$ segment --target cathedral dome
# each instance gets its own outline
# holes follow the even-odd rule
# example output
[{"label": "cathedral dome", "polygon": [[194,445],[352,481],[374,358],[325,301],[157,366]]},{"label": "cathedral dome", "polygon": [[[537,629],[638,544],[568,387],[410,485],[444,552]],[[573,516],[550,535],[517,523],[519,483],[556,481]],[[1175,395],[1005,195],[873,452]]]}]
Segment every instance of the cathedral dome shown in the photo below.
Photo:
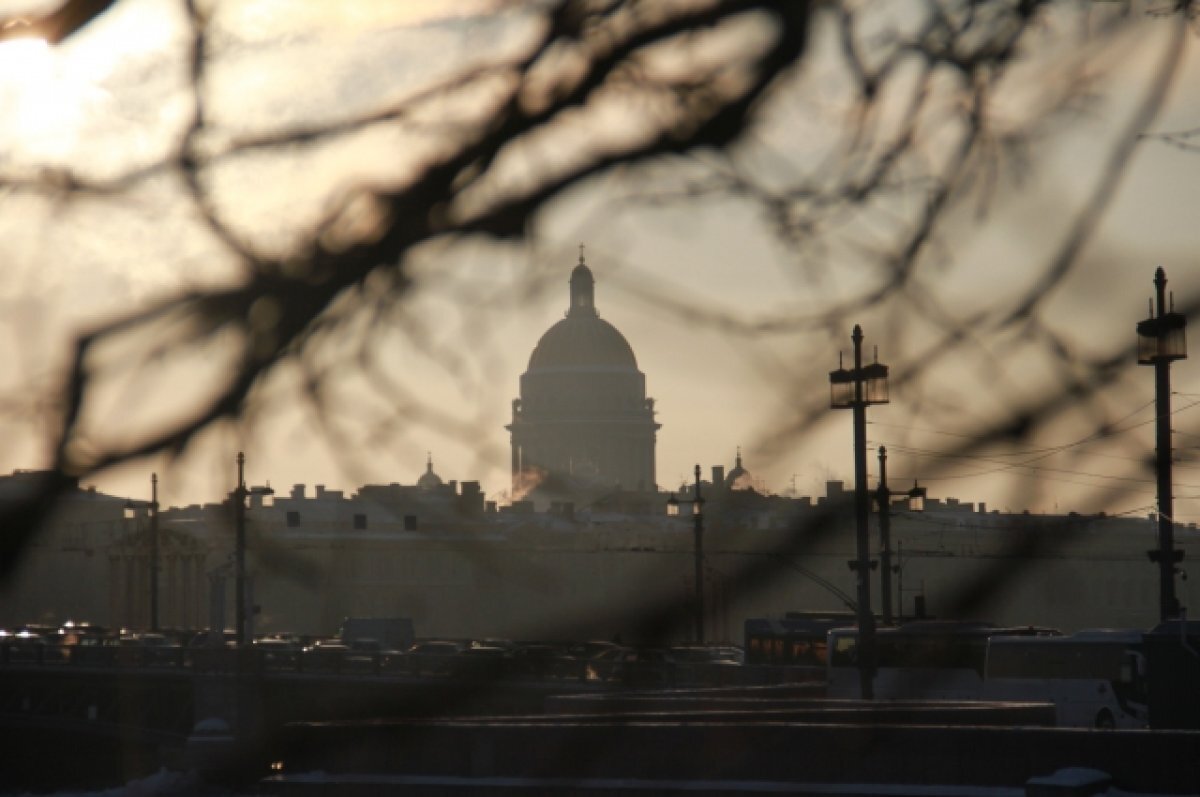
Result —
[{"label": "cathedral dome", "polygon": [[590,270],[582,261],[581,255],[581,262],[573,270],[570,281],[571,303],[565,318],[556,323],[542,336],[531,355],[528,367],[528,372],[567,369],[595,369],[637,371],[636,358],[627,340],[614,326],[597,315],[594,302],[594,279]]},{"label": "cathedral dome", "polygon": [[579,263],[570,274],[570,304],[565,316],[544,333],[531,353],[527,371],[520,376],[520,398],[513,401],[511,435],[514,494],[525,495],[543,485],[553,494],[550,485],[573,485],[567,492],[572,493],[583,484],[610,490],[615,486],[630,490],[653,490],[655,485],[655,437],[659,424],[655,422],[654,400],[646,396],[645,381],[628,340],[610,323],[600,318],[595,310],[593,272],[585,265],[581,247]]},{"label": "cathedral dome", "polygon": [[613,325],[596,316],[568,316],[555,324],[541,337],[530,358],[528,371],[588,368],[593,367],[637,371],[637,365],[633,351],[626,339]]}]

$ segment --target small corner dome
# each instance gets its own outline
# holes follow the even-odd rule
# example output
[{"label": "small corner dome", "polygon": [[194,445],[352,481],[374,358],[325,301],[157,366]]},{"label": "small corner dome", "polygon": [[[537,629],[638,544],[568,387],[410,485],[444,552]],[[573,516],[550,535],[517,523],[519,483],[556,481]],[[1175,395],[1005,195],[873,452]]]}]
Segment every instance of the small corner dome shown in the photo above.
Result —
[{"label": "small corner dome", "polygon": [[725,481],[725,485],[726,489],[735,490],[749,489],[753,487],[751,475],[743,466],[741,453],[739,447],[737,455],[735,467],[728,472]]},{"label": "small corner dome", "polygon": [[443,486],[443,481],[432,469],[431,454],[427,461],[427,470],[417,479],[417,487],[426,490],[430,490]]}]

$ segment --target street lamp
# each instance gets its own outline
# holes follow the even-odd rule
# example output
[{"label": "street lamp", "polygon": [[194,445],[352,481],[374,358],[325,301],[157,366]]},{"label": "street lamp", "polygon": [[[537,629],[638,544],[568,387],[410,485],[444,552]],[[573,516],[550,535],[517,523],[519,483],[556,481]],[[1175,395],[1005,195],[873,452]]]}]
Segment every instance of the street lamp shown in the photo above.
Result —
[{"label": "street lamp", "polygon": [[864,367],[862,360],[863,334],[860,325],[855,325],[851,337],[854,348],[854,367],[848,371],[839,364],[838,370],[830,372],[831,396],[831,409],[852,409],[853,415],[855,475],[856,559],[849,564],[857,575],[857,608],[859,632],[859,662],[862,699],[873,699],[873,681],[875,657],[875,640],[874,617],[871,610],[870,597],[868,520],[869,516],[869,504],[866,481],[867,477],[866,450],[866,405],[888,403],[888,368],[876,361]]},{"label": "street lamp", "polygon": [[880,548],[880,576],[881,580],[880,593],[882,621],[885,625],[893,624],[891,597],[891,573],[890,516],[891,494],[887,484],[886,465],[887,458],[886,447],[880,445],[878,449],[879,467],[879,481],[876,493],[876,499],[879,516]]},{"label": "street lamp", "polygon": [[[704,639],[704,621],[703,572],[703,508],[704,500],[701,494],[700,473],[700,465],[696,464],[694,472],[695,476],[691,511],[693,520],[695,584],[694,617],[696,641],[702,643]],[[667,516],[674,518],[679,516],[681,503],[673,492],[666,501]]]},{"label": "street lamp", "polygon": [[[903,619],[903,562],[902,543],[897,543],[896,565],[884,565],[884,572],[897,575],[896,606],[898,619]],[[915,479],[913,487],[903,494],[907,499],[907,511],[919,513],[924,511],[927,489],[919,486]],[[890,531],[885,533],[883,529],[885,524],[890,524],[890,518],[881,519],[881,537],[887,537],[888,541],[884,545],[885,553],[881,553],[881,559],[890,562],[892,553],[888,550],[890,543]],[[881,461],[881,482],[886,489],[886,475]],[[882,586],[885,595],[887,594],[888,586]],[[913,612],[918,616],[923,613]],[[881,446],[881,455],[884,450]],[[888,497],[890,502],[891,493]]]},{"label": "street lamp", "polygon": [[247,488],[244,481],[244,452],[239,452],[237,456],[238,475],[236,487],[232,494],[234,504],[235,520],[235,621],[237,644],[240,649],[247,644],[246,633],[246,588],[245,551],[246,547],[245,526],[246,497],[250,495],[271,495],[274,491],[269,487],[261,487]]},{"label": "street lamp", "polygon": [[693,515],[694,545],[695,592],[695,636],[698,643],[704,643],[704,616],[703,567],[703,499],[701,493],[700,475],[701,471],[700,465],[696,464],[694,469],[695,483],[692,509]]},{"label": "street lamp", "polygon": [[914,512],[923,512],[925,508],[925,502],[927,495],[927,488],[919,486],[914,478],[914,485],[907,493],[909,511]]},{"label": "street lamp", "polygon": [[151,483],[152,487],[152,494],[150,506],[151,573],[150,586],[150,631],[155,632],[159,631],[159,555],[158,516],[159,506],[157,498],[157,473],[152,473]]},{"label": "street lamp", "polygon": [[150,502],[128,499],[125,503],[125,510],[147,509],[149,517],[150,555],[150,581],[149,588],[150,630],[155,632],[159,631],[159,550],[158,527],[157,474],[153,473],[151,478],[152,490],[152,497]]},{"label": "street lamp", "polygon": [[1158,548],[1148,552],[1150,560],[1158,564],[1160,585],[1160,620],[1164,621],[1181,615],[1181,607],[1175,594],[1174,578],[1177,564],[1183,559],[1183,551],[1174,547],[1173,537],[1172,452],[1171,429],[1170,362],[1186,358],[1185,316],[1174,311],[1167,308],[1165,289],[1167,281],[1162,267],[1156,270],[1155,279],[1157,306],[1151,299],[1150,316],[1136,325],[1138,340],[1138,365],[1154,365],[1155,375],[1156,441],[1156,463],[1158,506]]},{"label": "street lamp", "polygon": [[925,608],[924,579],[919,586],[906,589],[903,585],[904,572],[908,562],[912,557],[912,552],[907,557],[903,551],[903,544],[901,540],[897,543],[896,556],[896,563],[891,570],[897,575],[896,602],[900,619],[904,618],[903,604],[905,592],[915,592],[913,613],[909,616],[915,619],[923,619],[926,615]]}]

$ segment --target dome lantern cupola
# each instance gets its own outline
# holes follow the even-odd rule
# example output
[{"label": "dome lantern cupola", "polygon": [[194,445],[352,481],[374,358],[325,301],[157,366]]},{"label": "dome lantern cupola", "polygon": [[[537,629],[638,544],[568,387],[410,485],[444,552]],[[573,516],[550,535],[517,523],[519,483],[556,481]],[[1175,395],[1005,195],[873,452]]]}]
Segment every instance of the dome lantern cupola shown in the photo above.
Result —
[{"label": "dome lantern cupola", "polygon": [[590,270],[585,264],[582,243],[580,249],[579,262],[572,272],[570,279],[570,306],[567,313],[568,316],[582,315],[596,316],[594,297],[594,279]]}]

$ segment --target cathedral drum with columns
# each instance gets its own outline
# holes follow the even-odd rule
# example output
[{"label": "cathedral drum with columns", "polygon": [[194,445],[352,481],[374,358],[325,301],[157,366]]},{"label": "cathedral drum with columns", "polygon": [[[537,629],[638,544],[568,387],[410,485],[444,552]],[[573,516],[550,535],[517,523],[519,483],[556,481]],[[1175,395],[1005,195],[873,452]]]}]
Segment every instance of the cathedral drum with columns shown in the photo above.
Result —
[{"label": "cathedral drum with columns", "polygon": [[511,432],[513,489],[515,497],[528,496],[532,490],[566,496],[604,489],[647,491],[656,490],[655,461],[656,424],[653,399],[646,397],[645,378],[624,335],[597,314],[594,298],[594,278],[582,255],[570,278],[570,305],[565,317],[545,332],[532,352],[526,372],[520,378],[520,398],[513,401]]}]

